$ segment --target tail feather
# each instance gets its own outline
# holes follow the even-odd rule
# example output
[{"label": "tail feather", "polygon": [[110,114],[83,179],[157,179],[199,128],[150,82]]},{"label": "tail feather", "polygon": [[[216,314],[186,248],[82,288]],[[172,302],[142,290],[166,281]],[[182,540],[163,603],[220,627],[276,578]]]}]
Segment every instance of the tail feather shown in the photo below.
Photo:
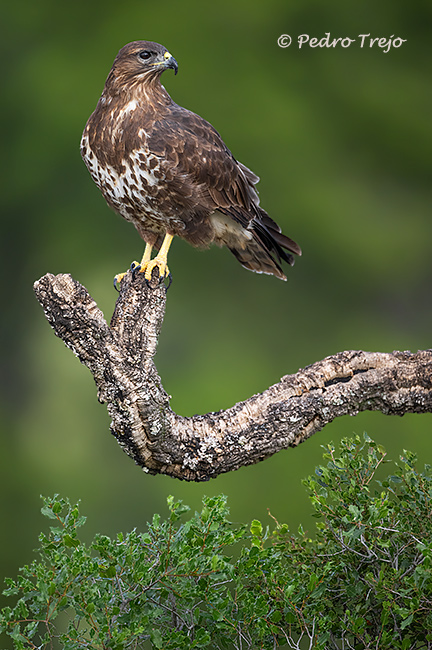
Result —
[{"label": "tail feather", "polygon": [[281,263],[283,261],[293,267],[295,261],[292,254],[301,255],[301,249],[294,241],[281,233],[269,227],[265,227],[262,221],[254,220],[248,230],[252,230],[253,238],[242,242],[244,246],[228,247],[242,265],[246,268],[255,272],[273,275],[281,279],[286,280],[286,276],[282,270]]},{"label": "tail feather", "polygon": [[257,221],[265,230],[269,232],[272,238],[278,243],[280,247],[284,248],[301,257],[302,252],[300,246],[295,241],[283,234],[279,226],[263,209],[259,207],[259,215],[258,220],[256,219],[252,220],[252,225],[255,225]]},{"label": "tail feather", "polygon": [[[251,219],[251,214],[236,206],[229,209],[218,209],[222,213],[228,215],[241,226],[236,232],[236,236],[221,240],[235,256],[244,267],[255,272],[273,275],[283,280],[287,279],[281,267],[281,261],[293,266],[295,261],[294,255],[302,255],[302,250],[296,242],[282,233],[280,228],[261,207],[255,206],[254,214]],[[244,236],[240,236],[243,230]]]},{"label": "tail feather", "polygon": [[300,256],[302,255],[302,251],[299,245],[293,240],[281,232],[274,231],[269,229],[272,239],[283,249],[288,250],[296,255]]},{"label": "tail feather", "polygon": [[258,273],[264,273],[269,275],[273,275],[283,280],[287,279],[279,263],[270,255],[262,247],[254,238],[247,243],[246,248],[236,247],[229,247],[230,250],[241,264],[245,268]]}]

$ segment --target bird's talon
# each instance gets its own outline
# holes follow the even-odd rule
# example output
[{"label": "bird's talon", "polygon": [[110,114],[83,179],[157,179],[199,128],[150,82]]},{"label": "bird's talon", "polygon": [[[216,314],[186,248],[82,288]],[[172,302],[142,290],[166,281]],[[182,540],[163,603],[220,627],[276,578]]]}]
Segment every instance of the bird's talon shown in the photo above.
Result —
[{"label": "bird's talon", "polygon": [[163,280],[170,274],[169,270],[165,260],[160,259],[156,256],[153,260],[150,260],[147,264],[145,268],[145,277],[148,282],[152,279],[152,273],[155,267],[157,268],[158,272],[158,277]]},{"label": "bird's talon", "polygon": [[138,263],[134,261],[134,262],[131,263],[131,267],[130,267],[132,274],[133,279],[135,279],[137,273],[141,271],[142,269],[141,264]]},{"label": "bird's talon", "polygon": [[113,280],[113,285],[116,291],[119,292],[120,292],[120,290],[119,286],[121,283],[126,273],[120,273],[116,275],[115,276]]}]

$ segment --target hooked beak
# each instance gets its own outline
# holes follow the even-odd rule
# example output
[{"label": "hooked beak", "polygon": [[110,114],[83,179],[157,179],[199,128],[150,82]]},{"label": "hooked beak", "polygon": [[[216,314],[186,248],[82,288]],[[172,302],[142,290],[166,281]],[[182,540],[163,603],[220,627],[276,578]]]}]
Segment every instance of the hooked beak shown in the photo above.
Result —
[{"label": "hooked beak", "polygon": [[163,64],[166,69],[170,68],[174,70],[175,75],[177,74],[178,70],[178,64],[174,57],[167,51],[164,54],[164,60]]}]

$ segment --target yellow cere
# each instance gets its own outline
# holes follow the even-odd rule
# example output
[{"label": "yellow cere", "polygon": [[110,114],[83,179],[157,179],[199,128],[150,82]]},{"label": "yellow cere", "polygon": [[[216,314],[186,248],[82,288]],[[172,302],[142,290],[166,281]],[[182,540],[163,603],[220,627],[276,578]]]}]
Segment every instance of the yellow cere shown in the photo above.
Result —
[{"label": "yellow cere", "polygon": [[166,59],[171,58],[172,55],[167,51],[164,54],[164,58]]}]

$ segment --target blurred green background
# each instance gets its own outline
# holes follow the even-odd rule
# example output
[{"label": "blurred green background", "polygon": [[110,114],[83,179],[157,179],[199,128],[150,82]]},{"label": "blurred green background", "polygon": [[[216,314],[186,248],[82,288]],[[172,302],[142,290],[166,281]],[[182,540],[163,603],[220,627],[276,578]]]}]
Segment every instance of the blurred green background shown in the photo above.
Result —
[{"label": "blurred green background", "polygon": [[[142,244],[134,228],[109,210],[79,157],[79,140],[86,121],[95,106],[115,55],[126,42],[143,38],[163,43],[179,61],[179,76],[166,72],[162,81],[176,102],[202,115],[217,128],[234,155],[262,177],[259,187],[262,206],[304,250],[286,282],[245,271],[227,250],[197,251],[178,239],[169,253],[173,279],[156,361],[174,410],[183,415],[219,410],[262,390],[297,369],[343,349],[416,350],[431,346],[432,221],[431,216],[431,4],[426,2],[353,2],[221,0],[217,3],[138,0],[64,3],[52,0],[3,4],[2,115],[3,136],[1,356],[1,576],[16,574],[17,567],[31,560],[42,523],[39,495],[59,494],[82,500],[82,511],[89,516],[86,536],[143,526],[155,510],[165,515],[166,496],[172,494],[197,508],[203,494],[226,493],[234,521],[266,520],[268,507],[279,520],[314,530],[307,498],[300,481],[321,460],[321,445],[365,430],[386,447],[394,459],[405,446],[417,452],[422,460],[432,462],[431,415],[389,418],[373,412],[338,420],[298,448],[204,484],[187,484],[162,476],[147,476],[123,453],[110,433],[106,407],[98,404],[92,376],[55,337],[32,293],[32,283],[46,272],[69,272],[87,288],[109,319],[117,297],[111,279],[142,254]],[[370,47],[298,49],[295,38],[304,33],[320,38],[329,30],[333,37],[398,36],[408,41],[387,53]],[[276,38],[284,32],[294,36],[291,48],[279,49]]]}]

